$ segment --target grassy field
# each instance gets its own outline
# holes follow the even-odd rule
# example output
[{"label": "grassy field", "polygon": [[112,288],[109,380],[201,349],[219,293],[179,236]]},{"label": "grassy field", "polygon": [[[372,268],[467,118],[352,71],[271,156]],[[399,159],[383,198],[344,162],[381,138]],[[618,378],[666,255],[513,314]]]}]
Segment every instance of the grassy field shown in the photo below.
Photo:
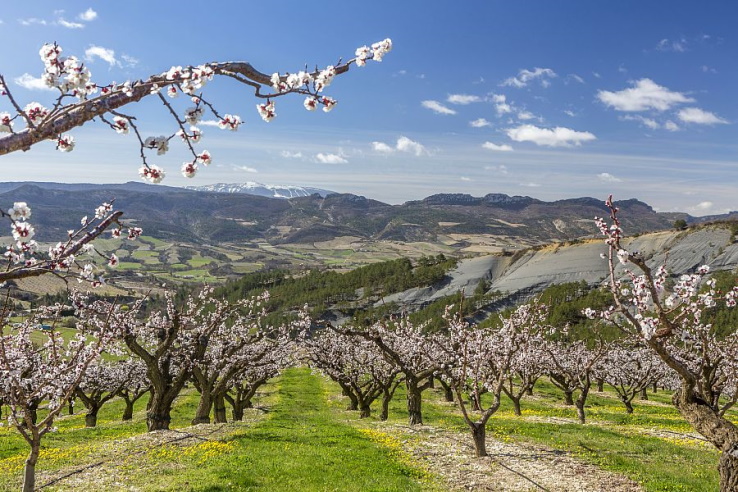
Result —
[{"label": "grassy field", "polygon": [[[145,400],[138,403],[133,422],[121,423],[122,403],[114,400],[102,409],[97,429],[84,428],[81,406],[75,416],[66,416],[58,421],[59,432],[47,436],[38,469],[40,486],[65,473],[91,466],[90,470],[66,479],[44,490],[119,490],[128,487],[143,490],[304,490],[445,490],[437,477],[403,448],[402,442],[412,437],[378,432],[382,425],[375,416],[359,421],[357,412],[345,411],[346,401],[337,386],[302,369],[292,369],[265,387],[256,403],[261,410],[251,410],[245,422],[189,427],[198,396],[191,388],[176,402],[171,433],[145,433]],[[489,437],[509,442],[529,443],[555,449],[608,470],[628,476],[649,491],[705,491],[717,489],[717,451],[696,437],[669,403],[669,395],[663,392],[650,396],[650,401],[636,402],[635,414],[627,415],[612,393],[591,394],[588,404],[589,424],[578,425],[574,409],[563,405],[558,391],[545,381],[538,384],[534,396],[523,401],[523,417],[516,417],[507,401],[489,423]],[[0,429],[0,490],[17,490],[27,449],[24,441],[13,431],[5,428]],[[462,440],[471,438],[454,404],[443,401],[439,390],[428,390],[424,395],[424,420],[426,425],[458,431]],[[405,404],[401,388],[391,405],[389,425],[406,423]]]}]

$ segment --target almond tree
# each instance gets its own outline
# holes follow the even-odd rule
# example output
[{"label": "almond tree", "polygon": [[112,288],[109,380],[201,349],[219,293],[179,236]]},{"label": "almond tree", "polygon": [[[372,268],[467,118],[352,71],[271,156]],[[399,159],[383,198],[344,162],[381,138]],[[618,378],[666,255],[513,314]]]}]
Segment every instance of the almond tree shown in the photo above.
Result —
[{"label": "almond tree", "polygon": [[[47,433],[55,430],[54,421],[77,390],[89,366],[98,360],[102,350],[112,345],[113,335],[112,327],[122,324],[131,314],[120,310],[118,306],[110,303],[90,302],[77,294],[73,294],[72,301],[78,317],[77,333],[67,341],[55,327],[63,306],[59,305],[42,308],[29,318],[11,327],[8,322],[11,303],[8,296],[0,316],[0,378],[0,396],[9,408],[8,423],[15,427],[31,448],[24,469],[23,491],[35,491],[35,468],[39,458],[41,440]],[[52,319],[51,329],[43,332],[45,340],[41,343],[34,343],[32,335],[40,324]],[[36,420],[36,409],[41,405],[45,407],[46,413],[40,420]]]},{"label": "almond tree", "polygon": [[[544,348],[546,356],[547,373],[552,383],[563,391],[567,397],[567,404],[569,400],[576,406],[579,422],[583,424],[586,422],[585,405],[592,383],[595,367],[598,362],[603,356],[605,352],[605,346],[599,341],[590,349],[584,341],[569,342],[553,341],[546,341]],[[573,401],[573,394],[578,391],[577,399]]]},{"label": "almond tree", "polygon": [[[703,313],[721,303],[734,308],[738,294],[738,287],[726,292],[718,292],[715,288],[715,281],[708,278],[709,266],[702,266],[693,273],[682,275],[670,291],[666,289],[667,270],[664,264],[653,269],[639,253],[627,251],[617,213],[611,195],[605,203],[610,211],[610,222],[597,218],[598,227],[605,237],[608,248],[609,284],[615,306],[610,310],[600,313],[589,310],[585,312],[591,317],[601,317],[617,325],[622,331],[646,344],[678,376],[679,386],[672,399],[674,405],[689,424],[721,452],[718,465],[721,492],[738,490],[738,427],[721,413],[719,396],[725,389],[725,382],[734,383],[738,375],[738,332],[734,329],[727,335],[719,336],[713,326],[702,321]],[[624,268],[624,278],[615,272],[618,261]]]},{"label": "almond tree", "polygon": [[612,345],[595,369],[598,375],[614,389],[629,414],[634,412],[632,402],[635,397],[651,385],[663,377],[666,368],[661,360],[651,350],[644,347],[629,347],[621,345]]},{"label": "almond tree", "polygon": [[520,403],[524,395],[530,395],[537,380],[546,373],[544,345],[541,335],[537,333],[531,333],[527,341],[513,354],[509,371],[502,385],[502,392],[513,402],[513,410],[516,416],[522,416]]},{"label": "almond tree", "polygon": [[101,360],[88,367],[74,395],[83,403],[87,411],[85,417],[85,427],[95,427],[97,423],[97,418],[100,408],[107,402],[114,398],[125,385],[128,379],[127,366],[119,362],[106,362]]},{"label": "almond tree", "polygon": [[282,370],[290,365],[288,358],[283,356],[285,351],[275,350],[270,353],[267,360],[261,359],[258,365],[252,365],[248,366],[237,374],[231,387],[221,394],[214,394],[214,422],[219,423],[227,422],[225,411],[225,401],[232,406],[232,416],[234,421],[241,421],[244,417],[244,409],[253,408],[252,400],[259,389],[271,379],[279,375]]},{"label": "almond tree", "polygon": [[409,425],[422,425],[422,392],[431,387],[432,379],[438,368],[434,357],[430,354],[435,348],[424,332],[424,325],[414,325],[405,317],[375,323],[365,330],[347,329],[340,329],[342,333],[363,338],[373,343],[380,351],[382,355],[389,364],[397,366],[404,379],[407,391],[407,403]]},{"label": "almond tree", "polygon": [[121,397],[125,403],[125,407],[122,416],[122,421],[127,421],[133,419],[134,404],[142,397],[150,391],[150,382],[147,377],[147,372],[146,367],[139,358],[130,356],[119,362],[121,369],[127,376],[122,387],[118,390],[117,395]]},{"label": "almond tree", "polygon": [[[471,431],[477,457],[487,456],[486,445],[486,426],[488,421],[499,408],[504,385],[512,373],[513,358],[528,342],[540,332],[545,315],[545,308],[534,304],[527,304],[520,307],[505,317],[500,316],[501,326],[497,328],[471,325],[458,316],[452,317],[446,316],[449,323],[448,333],[434,335],[433,339],[442,376],[453,389],[464,419]],[[477,408],[468,409],[465,396],[469,396]],[[486,404],[482,399],[482,393],[488,393],[491,397]]]}]

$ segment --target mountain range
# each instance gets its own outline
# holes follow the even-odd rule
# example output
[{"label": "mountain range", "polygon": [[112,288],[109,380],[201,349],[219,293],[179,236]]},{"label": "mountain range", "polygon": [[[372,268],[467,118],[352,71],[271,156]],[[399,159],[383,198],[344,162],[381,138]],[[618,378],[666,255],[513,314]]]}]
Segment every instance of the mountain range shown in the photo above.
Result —
[{"label": "mountain range", "polygon": [[[66,236],[66,231],[77,226],[81,217],[92,214],[101,203],[115,200],[115,208],[124,211],[124,219],[144,229],[145,234],[163,239],[194,243],[246,242],[261,241],[272,243],[313,243],[347,235],[367,240],[420,241],[437,241],[441,238],[465,235],[486,235],[520,240],[523,244],[542,244],[554,241],[570,240],[598,234],[592,218],[608,214],[603,201],[595,198],[576,198],[546,202],[534,198],[493,193],[480,197],[462,194],[438,194],[399,205],[391,205],[361,196],[317,190],[313,193],[288,199],[252,195],[242,190],[257,189],[248,185],[224,185],[203,191],[132,182],[114,185],[21,182],[17,183],[0,183],[0,205],[5,209],[16,201],[26,201],[33,210],[32,220],[40,241],[58,240]],[[630,234],[670,229],[678,218],[690,223],[704,221],[684,213],[659,213],[642,201],[630,199],[617,202],[625,231]],[[738,218],[737,212],[721,216],[712,216],[710,220]],[[271,187],[277,189],[314,190],[300,187]]]}]

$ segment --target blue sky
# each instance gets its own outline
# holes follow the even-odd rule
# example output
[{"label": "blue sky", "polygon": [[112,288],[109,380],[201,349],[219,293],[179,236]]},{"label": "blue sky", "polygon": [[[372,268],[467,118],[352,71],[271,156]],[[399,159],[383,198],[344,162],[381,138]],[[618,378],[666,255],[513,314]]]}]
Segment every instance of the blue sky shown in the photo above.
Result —
[{"label": "blue sky", "polygon": [[[0,56],[0,69],[20,102],[50,102],[54,93],[32,88],[43,67],[37,52],[44,42],[58,41],[66,53],[85,58],[96,83],[133,80],[166,71],[173,65],[195,65],[209,61],[246,60],[265,73],[294,71],[352,57],[356,48],[390,36],[395,47],[381,63],[371,63],[339,77],[325,93],[339,100],[332,113],[304,111],[301,96],[276,99],[277,117],[270,123],[261,122],[250,92],[224,79],[210,83],[204,93],[223,112],[239,114],[246,122],[236,134],[205,126],[201,148],[213,153],[213,164],[189,181],[178,173],[187,155],[176,141],[167,155],[151,159],[168,172],[164,183],[172,186],[247,181],[315,186],[397,203],[441,192],[519,194],[547,200],[579,196],[640,198],[661,211],[678,210],[700,215],[738,210],[738,98],[734,97],[738,82],[738,3],[731,1],[607,2],[577,1],[377,1],[362,3],[344,1],[260,3],[245,1],[222,1],[188,7],[184,3],[132,1],[124,2],[7,2],[0,11],[0,31],[5,41]],[[72,132],[78,144],[72,153],[59,154],[51,143],[38,145],[29,152],[2,156],[3,181],[38,180],[74,182],[122,182],[138,179],[138,149],[131,135],[121,136],[94,122]],[[172,134],[175,127],[162,106],[153,99],[130,108],[147,135]],[[0,112],[11,109],[0,99]]]}]

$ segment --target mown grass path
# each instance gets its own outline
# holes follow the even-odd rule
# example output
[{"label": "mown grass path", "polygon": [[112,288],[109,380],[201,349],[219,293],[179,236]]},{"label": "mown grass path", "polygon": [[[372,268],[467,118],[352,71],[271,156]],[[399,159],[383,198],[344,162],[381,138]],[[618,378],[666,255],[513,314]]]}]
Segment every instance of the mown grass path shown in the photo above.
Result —
[{"label": "mown grass path", "polygon": [[269,417],[252,428],[235,435],[233,439],[245,453],[239,453],[239,462],[234,464],[229,482],[236,488],[250,489],[304,491],[314,490],[327,491],[408,491],[426,489],[415,480],[424,476],[422,472],[393,455],[392,450],[375,442],[355,428],[342,423],[327,404],[325,383],[305,368],[286,370],[278,384],[278,400]]}]

